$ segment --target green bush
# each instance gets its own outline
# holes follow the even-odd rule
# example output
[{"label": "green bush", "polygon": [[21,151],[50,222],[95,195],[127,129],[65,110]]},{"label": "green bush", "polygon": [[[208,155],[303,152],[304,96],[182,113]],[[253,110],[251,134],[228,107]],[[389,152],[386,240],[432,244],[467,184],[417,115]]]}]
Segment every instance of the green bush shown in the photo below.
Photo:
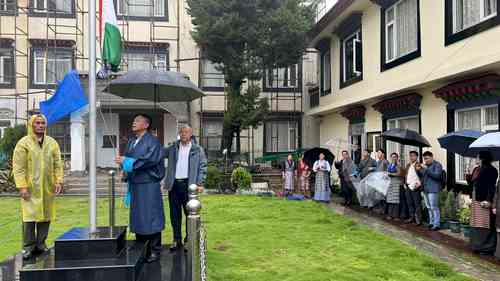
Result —
[{"label": "green bush", "polygon": [[457,216],[458,205],[457,202],[457,197],[453,191],[449,191],[448,193],[447,191],[447,195],[444,206],[444,212],[443,217],[448,219],[452,221],[456,221],[458,219]]},{"label": "green bush", "polygon": [[239,190],[239,189],[243,190],[247,190],[251,188],[252,178],[251,174],[244,168],[243,167],[239,167],[235,169],[234,169],[231,176],[231,183],[233,187],[234,190]]},{"label": "green bush", "polygon": [[5,128],[3,137],[0,140],[0,159],[2,163],[10,163],[12,158],[13,152],[17,143],[22,137],[26,135],[26,125],[18,125],[11,128]]},{"label": "green bush", "polygon": [[223,181],[223,173],[217,167],[213,165],[209,165],[207,169],[207,175],[205,183],[205,187],[208,189],[213,189],[211,190],[219,189]]},{"label": "green bush", "polygon": [[458,210],[458,218],[460,223],[463,224],[469,224],[470,222],[471,211],[470,208],[462,208]]}]

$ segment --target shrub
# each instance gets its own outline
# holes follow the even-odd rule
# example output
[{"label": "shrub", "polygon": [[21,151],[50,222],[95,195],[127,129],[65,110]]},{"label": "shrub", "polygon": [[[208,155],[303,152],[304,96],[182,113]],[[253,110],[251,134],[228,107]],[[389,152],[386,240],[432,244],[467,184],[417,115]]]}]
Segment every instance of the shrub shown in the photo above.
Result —
[{"label": "shrub", "polygon": [[250,173],[244,168],[243,167],[239,167],[235,169],[234,169],[231,176],[231,183],[233,187],[234,191],[235,190],[243,189],[241,190],[247,190],[251,188],[252,177]]},{"label": "shrub", "polygon": [[17,143],[22,137],[26,135],[26,125],[18,125],[11,128],[6,128],[4,131],[4,136],[0,140],[0,159],[4,163],[10,163],[11,161],[14,149]]},{"label": "shrub", "polygon": [[460,208],[458,211],[458,218],[460,223],[463,224],[469,224],[470,222],[471,211],[470,208]]},{"label": "shrub", "polygon": [[207,175],[206,179],[205,186],[208,189],[220,189],[220,185],[222,184],[223,178],[223,173],[217,167],[213,165],[209,165],[207,169]]},{"label": "shrub", "polygon": [[457,198],[454,192],[453,191],[449,191],[446,199],[444,208],[445,214],[444,212],[444,217],[449,219],[453,221],[457,221],[457,213],[458,207],[457,202]]}]

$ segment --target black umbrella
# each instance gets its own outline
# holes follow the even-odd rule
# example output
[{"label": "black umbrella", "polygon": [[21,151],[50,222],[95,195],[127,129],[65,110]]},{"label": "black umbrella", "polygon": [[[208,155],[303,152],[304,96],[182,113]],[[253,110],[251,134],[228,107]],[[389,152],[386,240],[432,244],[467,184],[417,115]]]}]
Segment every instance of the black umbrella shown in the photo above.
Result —
[{"label": "black umbrella", "polygon": [[426,139],[418,133],[412,130],[406,129],[401,129],[397,128],[395,129],[391,129],[381,134],[386,140],[396,142],[405,145],[420,147],[431,147],[431,146],[427,139]]},{"label": "black umbrella", "polygon": [[304,154],[304,160],[307,164],[308,166],[312,168],[315,162],[315,161],[319,160],[319,156],[322,152],[325,156],[325,160],[327,160],[328,161],[330,165],[332,165],[335,157],[333,153],[329,150],[324,148],[316,147],[306,151]]},{"label": "black umbrella", "polygon": [[449,152],[455,153],[467,157],[476,157],[477,153],[470,149],[469,150],[469,146],[480,137],[485,134],[479,131],[473,130],[459,130],[461,131],[453,132],[449,133],[437,139],[438,140],[442,148],[446,149]]},{"label": "black umbrella", "polygon": [[158,102],[190,101],[204,96],[203,92],[194,84],[189,80],[187,75],[179,72],[152,70],[143,71],[135,70],[126,72],[126,73],[110,82],[108,86],[104,91],[108,92],[114,95],[129,99],[137,99]]}]

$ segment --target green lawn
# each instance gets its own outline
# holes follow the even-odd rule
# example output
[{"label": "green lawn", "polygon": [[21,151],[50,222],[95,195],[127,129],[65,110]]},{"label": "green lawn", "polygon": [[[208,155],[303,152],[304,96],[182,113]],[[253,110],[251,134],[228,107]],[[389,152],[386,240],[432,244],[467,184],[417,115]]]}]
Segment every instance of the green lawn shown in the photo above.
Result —
[{"label": "green lawn", "polygon": [[[208,257],[209,277],[210,281],[265,281],[269,280],[292,281],[335,280],[344,281],[357,280],[361,281],[378,280],[448,280],[453,281],[472,280],[453,271],[450,267],[402,243],[372,231],[341,216],[334,214],[324,206],[311,202],[294,202],[268,198],[225,196],[207,196],[202,199],[204,206],[203,217],[208,233]],[[12,255],[20,248],[21,227],[20,229],[18,199],[10,198],[0,198],[0,260]],[[87,224],[87,198],[58,198],[58,219],[53,225],[49,239],[52,240],[71,226],[82,226]],[[100,200],[98,221],[104,225],[107,221],[107,206],[105,200]],[[118,220],[122,225],[127,223],[127,210],[120,206]],[[164,241],[171,241],[170,226],[164,233]]]}]

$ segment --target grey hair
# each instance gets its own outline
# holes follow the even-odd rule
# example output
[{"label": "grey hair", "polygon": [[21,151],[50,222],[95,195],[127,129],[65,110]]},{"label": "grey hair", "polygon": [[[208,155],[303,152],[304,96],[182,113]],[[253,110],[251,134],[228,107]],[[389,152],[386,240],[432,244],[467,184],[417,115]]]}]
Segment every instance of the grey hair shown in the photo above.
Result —
[{"label": "grey hair", "polygon": [[192,131],[192,127],[188,124],[182,124],[179,128],[178,130],[181,131],[183,129],[191,129]]}]

